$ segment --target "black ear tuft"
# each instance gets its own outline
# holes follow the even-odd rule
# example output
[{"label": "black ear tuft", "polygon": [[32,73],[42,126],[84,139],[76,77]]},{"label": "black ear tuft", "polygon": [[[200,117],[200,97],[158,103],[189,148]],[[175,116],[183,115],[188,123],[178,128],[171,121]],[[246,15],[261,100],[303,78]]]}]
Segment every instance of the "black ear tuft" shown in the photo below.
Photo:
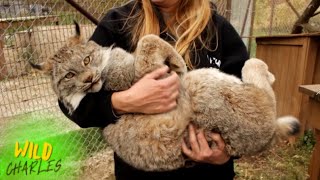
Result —
[{"label": "black ear tuft", "polygon": [[77,21],[75,19],[74,21],[76,32],[76,36],[80,36],[80,27]]},{"label": "black ear tuft", "polygon": [[42,71],[43,70],[43,66],[42,66],[38,64],[36,64],[30,61],[27,62],[30,64],[32,68]]},{"label": "black ear tuft", "polygon": [[36,70],[40,71],[45,74],[50,75],[52,71],[53,67],[52,61],[48,61],[37,64],[34,63],[30,61],[28,61],[31,67]]}]

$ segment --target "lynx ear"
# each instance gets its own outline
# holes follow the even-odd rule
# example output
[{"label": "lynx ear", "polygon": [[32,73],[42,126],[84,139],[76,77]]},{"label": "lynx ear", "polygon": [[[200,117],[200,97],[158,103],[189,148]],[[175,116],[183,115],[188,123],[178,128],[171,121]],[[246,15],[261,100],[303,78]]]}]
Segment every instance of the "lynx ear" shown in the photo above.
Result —
[{"label": "lynx ear", "polygon": [[77,44],[79,44],[83,42],[83,39],[80,26],[79,26],[78,22],[74,21],[75,28],[75,32],[76,32],[75,36],[71,37],[68,41],[68,43],[67,41],[68,46],[73,46]]},{"label": "lynx ear", "polygon": [[29,61],[29,63],[31,66],[33,68],[39,71],[43,72],[43,73],[48,75],[51,74],[53,67],[52,63],[49,61],[43,62],[39,64],[35,64]]}]

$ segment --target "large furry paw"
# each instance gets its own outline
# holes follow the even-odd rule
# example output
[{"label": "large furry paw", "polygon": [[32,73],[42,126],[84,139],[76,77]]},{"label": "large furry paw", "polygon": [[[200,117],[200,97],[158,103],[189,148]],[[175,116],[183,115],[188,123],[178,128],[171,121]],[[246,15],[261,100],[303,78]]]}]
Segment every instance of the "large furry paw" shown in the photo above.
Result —
[{"label": "large furry paw", "polygon": [[146,56],[148,57],[147,61],[152,61],[148,63],[150,63],[153,65],[166,65],[169,67],[170,71],[175,71],[178,75],[182,75],[187,72],[187,68],[185,63],[182,57],[170,44],[159,37],[155,35],[150,34],[143,37],[141,39],[138,44],[137,50],[140,51],[136,53],[140,55],[140,57]]}]

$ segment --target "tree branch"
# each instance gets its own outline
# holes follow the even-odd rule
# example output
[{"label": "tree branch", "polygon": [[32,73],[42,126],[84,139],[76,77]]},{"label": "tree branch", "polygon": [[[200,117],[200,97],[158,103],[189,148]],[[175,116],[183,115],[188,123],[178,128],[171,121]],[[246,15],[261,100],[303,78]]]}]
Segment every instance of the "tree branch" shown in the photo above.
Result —
[{"label": "tree branch", "polygon": [[313,17],[320,14],[320,11],[316,12],[315,12],[312,17]]},{"label": "tree branch", "polygon": [[308,23],[310,18],[313,17],[313,16],[315,12],[318,8],[320,5],[320,0],[312,0],[304,11],[302,15],[298,19],[295,23],[291,32],[293,34],[297,34],[302,33],[303,27],[302,28],[301,24],[305,24]]}]

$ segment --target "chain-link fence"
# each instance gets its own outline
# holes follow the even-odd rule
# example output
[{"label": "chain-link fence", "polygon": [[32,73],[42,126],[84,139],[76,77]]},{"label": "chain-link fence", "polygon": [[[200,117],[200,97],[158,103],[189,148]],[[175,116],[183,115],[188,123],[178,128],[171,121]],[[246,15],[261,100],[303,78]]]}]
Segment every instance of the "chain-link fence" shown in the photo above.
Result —
[{"label": "chain-link fence", "polygon": [[[0,0],[0,127],[0,175],[0,179],[8,177],[22,177],[36,175],[36,177],[43,177],[62,176],[75,179],[84,173],[88,179],[96,177],[100,179],[107,178],[112,174],[112,151],[107,149],[100,135],[100,130],[96,128],[81,129],[63,116],[57,105],[57,100],[50,86],[50,79],[33,71],[28,64],[28,61],[35,62],[41,62],[55,52],[74,33],[73,20],[78,21],[86,38],[90,36],[96,26],[65,1],[61,0]],[[218,12],[228,18],[244,39],[253,57],[255,53],[254,37],[264,35],[289,34],[295,21],[308,4],[310,0],[216,0]],[[97,0],[86,1],[82,0],[75,1],[97,19],[101,19],[108,9],[126,3],[128,0],[111,0],[107,1]],[[48,167],[48,161],[39,166],[36,156],[46,149],[45,143],[49,143],[52,148],[52,168]],[[15,158],[19,149],[27,146],[26,155],[20,154],[19,158]],[[315,17],[309,22],[318,28],[320,20]],[[38,170],[31,171],[30,166],[40,169],[40,174]],[[39,144],[38,151],[33,149]],[[27,170],[22,170],[26,163]],[[19,147],[15,142],[19,142]]]}]

